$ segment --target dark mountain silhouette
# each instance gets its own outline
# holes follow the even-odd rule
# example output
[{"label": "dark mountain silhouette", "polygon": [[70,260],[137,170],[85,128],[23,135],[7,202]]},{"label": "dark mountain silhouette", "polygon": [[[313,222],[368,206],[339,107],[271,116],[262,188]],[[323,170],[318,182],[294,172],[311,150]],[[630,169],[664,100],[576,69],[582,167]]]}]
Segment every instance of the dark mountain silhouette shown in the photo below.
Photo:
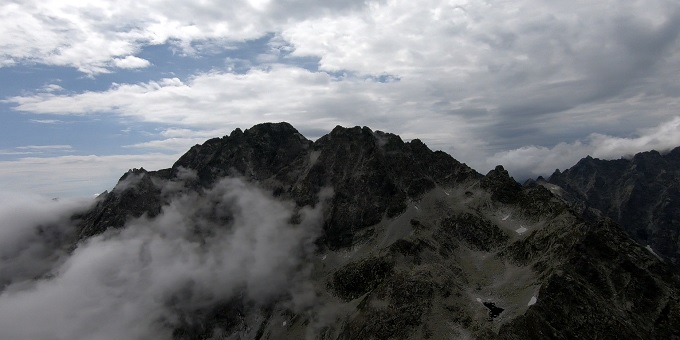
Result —
[{"label": "dark mountain silhouette", "polygon": [[[483,176],[441,151],[432,151],[418,139],[406,142],[396,135],[358,127],[337,127],[317,141],[309,141],[288,123],[267,123],[195,145],[170,168],[158,171],[130,170],[113,190],[102,195],[90,211],[80,216],[79,235],[83,239],[122,227],[133,217],[157,217],[176,193],[166,191],[162,183],[184,182],[186,189],[200,194],[225,177],[240,177],[271,192],[277,199],[293,201],[296,209],[321,204],[319,192],[332,187],[333,194],[323,209],[323,229],[316,242],[314,257],[307,259],[309,301],[303,309],[290,306],[290,295],[254,302],[243,295],[207,303],[198,308],[178,311],[181,317],[167,323],[176,339],[236,338],[249,339],[468,339],[680,339],[680,274],[635,241],[611,220],[583,217],[583,210],[574,209],[576,198],[614,218],[665,256],[677,251],[677,221],[657,222],[676,215],[678,207],[665,202],[677,200],[678,170],[678,148],[666,156],[651,153],[611,163],[586,159],[570,170],[552,175],[550,182],[565,188],[568,203],[541,185],[522,187],[500,166]],[[638,211],[654,215],[658,220],[643,219]],[[648,225],[644,220],[659,224],[656,229]]]}]

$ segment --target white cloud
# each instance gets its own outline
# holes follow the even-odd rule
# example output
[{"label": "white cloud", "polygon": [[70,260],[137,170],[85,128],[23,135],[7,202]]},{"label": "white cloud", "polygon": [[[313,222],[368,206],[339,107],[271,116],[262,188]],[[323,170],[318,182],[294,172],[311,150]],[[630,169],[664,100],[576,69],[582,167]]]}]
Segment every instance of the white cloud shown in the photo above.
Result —
[{"label": "white cloud", "polygon": [[196,53],[195,45],[211,41],[240,41],[262,37],[269,32],[276,31],[290,20],[294,20],[330,10],[341,14],[345,9],[355,7],[355,2],[326,3],[322,2],[292,3],[263,3],[257,7],[245,0],[231,1],[228,6],[218,3],[198,3],[186,0],[145,2],[100,0],[84,2],[66,2],[55,0],[29,0],[18,2],[4,2],[0,7],[0,66],[8,66],[20,62],[36,62],[51,65],[72,66],[89,75],[111,72],[109,66],[124,67],[145,67],[141,60],[130,57],[144,46],[171,42],[181,48],[184,53]]},{"label": "white cloud", "polygon": [[55,84],[48,84],[43,87],[43,91],[48,92],[53,92],[62,91],[65,89],[59,85]]},{"label": "white cloud", "polygon": [[150,66],[150,62],[148,60],[136,57],[137,56],[127,56],[124,58],[117,58],[113,60],[114,65],[119,68],[127,69],[131,69],[144,68]]},{"label": "white cloud", "polygon": [[27,146],[20,146],[13,149],[0,149],[0,155],[35,155],[49,153],[66,153],[74,151],[71,145],[29,145]]},{"label": "white cloud", "polygon": [[[635,132],[636,128],[668,120],[680,110],[680,101],[649,95],[642,95],[621,100],[615,98],[588,106],[577,106],[553,117],[538,117],[528,122],[519,117],[519,123],[482,109],[465,109],[484,105],[480,98],[458,97],[454,92],[444,100],[441,88],[424,80],[409,78],[383,83],[352,76],[335,76],[322,72],[313,72],[292,66],[275,64],[266,69],[252,69],[244,74],[213,72],[198,75],[185,82],[175,78],[136,84],[116,84],[108,91],[58,95],[47,93],[8,98],[6,102],[15,103],[17,110],[43,114],[85,114],[111,112],[143,121],[183,127],[162,132],[159,139],[134,146],[181,151],[201,140],[226,134],[236,127],[246,128],[264,121],[289,121],[300,130],[330,130],[336,125],[366,125],[372,128],[400,134],[404,139],[421,138],[433,149],[442,149],[481,172],[494,168],[490,161],[533,164],[536,150],[551,150],[559,154],[554,163],[547,162],[554,157],[540,156],[543,166],[533,168],[516,165],[509,166],[516,176],[543,174],[557,167],[566,167],[592,151],[567,144],[561,149],[558,135],[567,131],[577,139],[596,138],[594,131],[618,128],[619,133]],[[641,115],[640,112],[654,112],[654,115]],[[572,156],[562,157],[566,152]]]},{"label": "white cloud", "polygon": [[667,151],[675,147],[680,146],[680,116],[675,118],[658,126],[653,128],[643,129],[639,132],[637,137],[629,138],[616,137],[600,134],[594,134],[590,136],[591,141],[590,144],[594,146],[593,155],[595,157],[607,159],[617,158],[623,156],[631,156],[642,151],[655,150],[662,152]]},{"label": "white cloud", "polygon": [[0,155],[26,155],[33,154],[36,152],[18,151],[17,151],[9,149],[0,149]]},{"label": "white cloud", "polygon": [[458,116],[446,114],[452,104],[443,103],[418,81],[410,80],[382,83],[349,76],[338,78],[323,72],[313,72],[297,67],[275,64],[266,69],[252,69],[245,74],[212,72],[198,75],[186,82],[173,78],[138,84],[117,84],[105,92],[88,92],[72,95],[56,95],[48,93],[8,98],[7,102],[16,103],[15,109],[35,113],[50,114],[83,115],[95,112],[111,112],[149,122],[183,126],[194,129],[212,130],[218,125],[225,134],[237,127],[246,128],[264,121],[288,121],[301,130],[324,129],[329,132],[335,125],[367,125],[374,129],[400,133],[406,138],[423,138],[441,146],[446,143],[462,147],[479,143],[470,133],[469,127],[475,123],[466,122]]},{"label": "white cloud", "polygon": [[73,146],[69,145],[27,145],[29,146],[24,146],[16,147],[16,149],[25,150],[71,150]]},{"label": "white cloud", "polygon": [[171,155],[156,153],[138,155],[82,156],[40,157],[29,157],[11,161],[0,161],[0,185],[5,191],[28,192],[37,193],[55,197],[91,196],[95,192],[101,192],[111,189],[119,177],[129,169],[143,167],[148,170],[156,170],[170,167],[179,157],[179,154]]},{"label": "white cloud", "polygon": [[61,123],[64,121],[53,119],[31,119],[30,121],[34,123],[43,124],[56,124]]}]

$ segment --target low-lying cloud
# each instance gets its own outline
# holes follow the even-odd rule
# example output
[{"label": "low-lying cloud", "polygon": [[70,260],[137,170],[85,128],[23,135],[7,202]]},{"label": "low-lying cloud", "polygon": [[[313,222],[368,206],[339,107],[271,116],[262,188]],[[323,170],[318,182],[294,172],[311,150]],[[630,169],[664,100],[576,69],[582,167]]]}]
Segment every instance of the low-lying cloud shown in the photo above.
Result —
[{"label": "low-lying cloud", "polygon": [[[323,201],[329,192],[325,190],[317,207],[297,209],[293,203],[280,201],[261,189],[237,179],[227,178],[200,194],[194,192],[177,194],[156,218],[143,217],[131,220],[120,230],[111,230],[81,242],[72,253],[59,255],[60,261],[46,263],[49,272],[30,285],[11,282],[0,295],[0,339],[172,339],[172,329],[185,321],[184,317],[212,305],[238,297],[256,304],[263,304],[274,298],[288,297],[293,305],[303,301],[293,296],[307,281],[304,259],[314,251],[313,243],[320,231]],[[21,235],[32,232],[37,219],[5,209],[1,215],[8,224],[3,225],[2,234]],[[51,202],[24,201],[24,207],[40,205],[48,216],[67,216],[69,211],[60,206],[50,210],[41,206]],[[16,248],[32,246],[33,238],[14,236]]]},{"label": "low-lying cloud", "polygon": [[548,176],[556,169],[564,170],[576,164],[579,160],[587,155],[597,158],[608,159],[628,158],[637,153],[652,150],[656,150],[662,153],[676,147],[680,146],[680,117],[676,117],[653,128],[640,130],[637,136],[628,138],[616,137],[603,134],[592,134],[584,140],[578,140],[571,143],[561,143],[551,148],[539,146],[530,146],[497,153],[487,160],[488,164],[494,163],[503,165],[518,180],[539,176]]},{"label": "low-lying cloud", "polygon": [[0,292],[12,287],[23,286],[38,277],[45,275],[67,253],[65,248],[73,239],[74,225],[70,218],[74,214],[87,208],[93,201],[84,199],[76,200],[65,199],[61,200],[49,199],[41,196],[7,192],[0,194]]}]

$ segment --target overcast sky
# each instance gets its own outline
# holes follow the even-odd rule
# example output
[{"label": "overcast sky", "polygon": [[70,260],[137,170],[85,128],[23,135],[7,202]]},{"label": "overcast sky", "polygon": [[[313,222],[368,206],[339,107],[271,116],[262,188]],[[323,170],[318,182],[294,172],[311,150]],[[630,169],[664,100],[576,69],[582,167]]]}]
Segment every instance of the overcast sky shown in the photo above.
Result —
[{"label": "overcast sky", "polygon": [[0,189],[58,196],[90,195],[111,188],[127,168],[159,169],[170,166],[191,145],[266,121],[289,121],[309,139],[316,139],[338,125],[358,125],[399,134],[405,139],[420,138],[433,149],[441,149],[483,173],[503,163],[517,179],[552,173],[555,168],[565,169],[589,154],[601,158],[615,158],[650,149],[667,149],[680,144],[680,4],[677,0],[583,1],[462,1],[246,0],[218,1],[94,1],[5,0],[0,7]]}]

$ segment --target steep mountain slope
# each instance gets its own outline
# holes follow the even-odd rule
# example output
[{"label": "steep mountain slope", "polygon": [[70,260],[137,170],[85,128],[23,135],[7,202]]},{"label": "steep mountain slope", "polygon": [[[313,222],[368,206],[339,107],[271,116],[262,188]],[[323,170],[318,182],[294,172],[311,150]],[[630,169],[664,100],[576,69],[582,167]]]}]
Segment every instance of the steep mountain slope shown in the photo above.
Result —
[{"label": "steep mountain slope", "polygon": [[549,178],[549,182],[562,188],[565,192],[565,196],[570,202],[583,205],[579,208],[591,216],[602,215],[611,218],[619,224],[634,238],[644,245],[649,245],[654,252],[665,257],[675,264],[680,266],[680,146],[664,155],[654,151],[640,153],[631,158],[607,161],[588,157],[583,159],[571,168],[562,172],[556,172]]},{"label": "steep mountain slope", "polygon": [[[213,194],[224,177],[240,177],[270,192],[273,197],[294,207],[294,214],[280,232],[301,228],[309,219],[311,209],[321,211],[322,228],[312,249],[295,265],[295,289],[262,300],[246,294],[213,294],[214,298],[188,307],[173,302],[173,315],[162,322],[176,339],[419,339],[470,338],[485,339],[680,339],[680,275],[607,221],[592,223],[585,220],[560,199],[542,186],[523,188],[500,166],[483,176],[441,151],[433,152],[419,140],[405,142],[395,135],[363,128],[338,128],[313,143],[287,123],[263,124],[194,146],[169,169],[152,172],[133,170],[126,174],[112,191],[101,196],[94,207],[80,217],[79,231],[83,240],[124,229],[129,221],[162,219],[178,196],[193,192],[192,199],[212,206],[203,213],[210,226],[227,229],[239,214]],[[200,224],[189,237],[200,239],[213,231]],[[193,214],[187,221],[202,220]]]}]

